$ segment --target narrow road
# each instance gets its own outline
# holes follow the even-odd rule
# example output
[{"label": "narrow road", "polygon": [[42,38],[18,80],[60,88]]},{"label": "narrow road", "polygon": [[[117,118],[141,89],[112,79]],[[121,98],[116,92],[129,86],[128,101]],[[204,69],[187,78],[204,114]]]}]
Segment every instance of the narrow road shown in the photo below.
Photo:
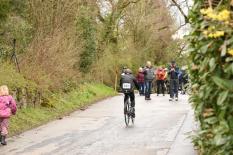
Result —
[{"label": "narrow road", "polygon": [[8,139],[8,146],[0,146],[0,154],[3,155],[194,155],[191,145],[181,144],[186,138],[181,132],[188,132],[191,130],[185,130],[184,126],[193,125],[190,116],[192,112],[187,96],[180,96],[180,100],[177,102],[168,102],[168,96],[162,97],[153,95],[151,101],[145,101],[143,97],[136,95],[136,116],[135,125],[131,127],[125,127],[123,113],[123,96],[114,97],[100,102],[91,106],[86,111],[78,111],[60,120],[54,121],[38,128],[26,132],[18,136]]}]

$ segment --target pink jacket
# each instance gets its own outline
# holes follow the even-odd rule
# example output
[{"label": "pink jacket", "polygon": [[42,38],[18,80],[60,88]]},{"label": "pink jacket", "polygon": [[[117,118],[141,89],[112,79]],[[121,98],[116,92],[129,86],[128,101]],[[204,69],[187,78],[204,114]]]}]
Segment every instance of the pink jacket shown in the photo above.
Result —
[{"label": "pink jacket", "polygon": [[0,96],[0,118],[9,118],[12,114],[15,115],[17,110],[16,102],[15,101],[12,96],[8,95],[10,96]]}]

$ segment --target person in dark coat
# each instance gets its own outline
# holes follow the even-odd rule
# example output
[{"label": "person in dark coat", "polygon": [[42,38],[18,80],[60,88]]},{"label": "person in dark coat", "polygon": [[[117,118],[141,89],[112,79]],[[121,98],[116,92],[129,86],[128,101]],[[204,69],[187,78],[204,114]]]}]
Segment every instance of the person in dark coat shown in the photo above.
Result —
[{"label": "person in dark coat", "polygon": [[176,62],[174,61],[172,61],[170,66],[169,69],[168,74],[170,78],[170,97],[169,101],[173,101],[174,99],[175,96],[175,100],[178,101],[178,95],[179,81],[178,76],[179,72],[179,68],[176,66]]}]

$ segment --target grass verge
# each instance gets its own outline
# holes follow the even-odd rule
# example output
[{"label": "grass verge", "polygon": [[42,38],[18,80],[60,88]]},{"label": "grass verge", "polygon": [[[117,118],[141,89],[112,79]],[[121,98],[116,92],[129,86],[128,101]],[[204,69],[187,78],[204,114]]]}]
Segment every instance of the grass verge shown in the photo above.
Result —
[{"label": "grass verge", "polygon": [[18,134],[30,129],[37,127],[46,123],[50,121],[64,116],[74,111],[85,107],[95,102],[108,97],[116,95],[116,94],[112,88],[105,86],[101,84],[83,84],[78,90],[74,90],[67,94],[55,94],[50,100],[51,107],[29,108],[21,109],[17,112],[16,116],[11,117],[10,122],[10,127],[9,132],[11,137],[12,136]]}]

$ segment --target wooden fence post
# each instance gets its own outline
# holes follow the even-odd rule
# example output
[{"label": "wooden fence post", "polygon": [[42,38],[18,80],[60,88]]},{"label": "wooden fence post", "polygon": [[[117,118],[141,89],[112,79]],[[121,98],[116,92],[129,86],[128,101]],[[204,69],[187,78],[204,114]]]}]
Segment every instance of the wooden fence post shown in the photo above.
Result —
[{"label": "wooden fence post", "polygon": [[115,90],[117,93],[117,89],[118,77],[118,69],[116,69],[115,72]]}]

